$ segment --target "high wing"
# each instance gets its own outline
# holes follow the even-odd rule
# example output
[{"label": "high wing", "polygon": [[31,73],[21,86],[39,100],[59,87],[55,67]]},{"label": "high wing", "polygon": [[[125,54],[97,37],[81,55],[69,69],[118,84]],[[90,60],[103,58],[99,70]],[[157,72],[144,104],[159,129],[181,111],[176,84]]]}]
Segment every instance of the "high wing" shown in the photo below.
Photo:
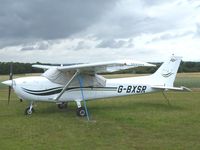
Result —
[{"label": "high wing", "polygon": [[[144,62],[128,60],[120,60],[122,61],[117,61],[101,62],[97,63],[79,64],[67,66],[57,66],[37,65],[33,65],[33,67],[40,68],[46,70],[42,75],[51,81],[55,83],[61,84],[65,85],[67,82],[71,80],[71,79],[77,71],[79,72],[84,80],[84,85],[87,86],[105,86],[106,81],[105,78],[96,74],[99,73],[112,72],[121,70],[133,68],[141,66],[155,66],[155,65]],[[75,80],[71,83],[71,86],[75,86],[79,84],[77,80]]]},{"label": "high wing", "polygon": [[141,66],[154,66],[156,65],[144,62],[139,61],[125,60],[119,60],[121,61],[117,61],[101,62],[97,63],[79,64],[67,66],[57,66],[39,65],[33,65],[32,67],[45,69],[46,70],[53,68],[61,71],[64,72],[76,70],[79,70],[80,72],[91,73],[98,73],[113,72],[121,70],[133,68]]}]

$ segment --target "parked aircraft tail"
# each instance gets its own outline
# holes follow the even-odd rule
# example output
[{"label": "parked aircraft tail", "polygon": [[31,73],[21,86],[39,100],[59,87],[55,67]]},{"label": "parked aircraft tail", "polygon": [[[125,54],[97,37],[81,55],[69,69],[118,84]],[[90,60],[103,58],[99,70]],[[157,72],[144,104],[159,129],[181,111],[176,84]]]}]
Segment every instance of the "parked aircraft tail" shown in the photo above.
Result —
[{"label": "parked aircraft tail", "polygon": [[176,56],[172,55],[167,61],[165,61],[155,73],[151,75],[151,79],[153,82],[155,86],[162,86],[169,87],[173,87],[174,82],[179,66],[181,61],[181,57]]}]

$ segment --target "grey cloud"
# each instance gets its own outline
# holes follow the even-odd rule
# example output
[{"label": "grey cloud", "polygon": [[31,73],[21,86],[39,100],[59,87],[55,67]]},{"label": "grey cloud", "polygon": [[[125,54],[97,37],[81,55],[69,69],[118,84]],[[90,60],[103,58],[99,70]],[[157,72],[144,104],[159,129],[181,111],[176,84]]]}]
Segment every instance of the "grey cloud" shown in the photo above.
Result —
[{"label": "grey cloud", "polygon": [[[99,24],[94,25],[91,31],[96,36],[100,38],[106,37],[107,38],[113,39],[120,38],[127,38],[137,36],[141,34],[149,34],[147,33],[153,34],[167,31],[173,29],[179,29],[183,26],[185,18],[188,15],[181,15],[183,10],[181,5],[171,0],[177,7],[177,9],[170,10],[173,12],[162,12],[161,15],[149,15],[149,13],[145,11],[149,9],[150,9],[152,4],[153,5],[157,5],[158,9],[160,4],[163,4],[162,7],[164,7],[163,3],[170,3],[170,1],[165,1],[165,2],[157,0],[153,1],[144,0],[140,1],[134,5],[136,3],[133,1],[128,1],[130,6],[124,6],[128,4],[123,4],[121,9],[120,4],[116,8],[113,13],[108,13],[105,18],[103,18],[100,22],[99,20]],[[128,10],[124,9],[123,7],[127,8]],[[133,12],[131,9],[131,5],[132,6]],[[123,0],[121,0],[121,3],[123,3]],[[176,11],[178,11],[177,15]]]},{"label": "grey cloud", "polygon": [[91,48],[87,45],[86,44],[84,41],[79,41],[81,42],[78,42],[77,46],[76,46],[72,49],[76,50],[89,49]]},{"label": "grey cloud", "polygon": [[[101,15],[103,13],[110,8],[113,4],[113,0],[108,1],[106,0],[97,1],[91,0],[87,0],[83,2],[82,0],[56,0],[58,1],[50,0],[42,0],[44,1],[38,0],[31,1],[23,0],[18,1],[6,0],[2,0],[0,7],[0,39],[5,40],[11,41],[6,43],[12,44],[12,39],[15,39],[16,43],[24,42],[24,39],[35,40],[41,39],[45,40],[54,39],[66,38],[73,34],[77,33],[85,29],[97,20]],[[0,46],[5,46],[6,44],[0,42]]]},{"label": "grey cloud", "polygon": [[19,50],[23,51],[26,51],[35,50],[35,47],[33,46],[26,46],[24,47],[23,47]]},{"label": "grey cloud", "polygon": [[123,46],[124,45],[124,41],[122,41],[122,40],[118,42],[114,40],[104,40],[96,46],[98,47],[96,48],[118,48]]},{"label": "grey cloud", "polygon": [[45,42],[38,42],[40,43],[30,44],[23,45],[21,49],[19,50],[24,51],[39,50],[47,50],[49,48],[50,44],[51,43]]},{"label": "grey cloud", "polygon": [[200,24],[196,24],[196,35],[199,36],[200,36]]},{"label": "grey cloud", "polygon": [[20,38],[0,38],[0,48],[2,48],[8,46],[14,46],[19,44],[20,43],[25,43],[34,42],[33,38],[32,40],[28,39]]},{"label": "grey cloud", "polygon": [[195,33],[192,31],[188,31],[178,34],[173,34],[167,33],[160,36],[152,39],[152,40],[147,42],[147,44],[153,42],[163,40],[169,40],[178,38],[193,34]]},{"label": "grey cloud", "polygon": [[[110,38],[112,39],[121,38],[125,38],[138,35],[138,34],[150,32],[158,32],[166,28],[173,27],[167,23],[154,18],[151,18],[142,14],[133,13],[123,14],[125,10],[115,10],[116,5],[120,0],[115,1],[113,0],[100,0],[102,1],[87,0],[83,2],[82,0],[59,0],[55,1],[51,0],[36,0],[32,1],[22,0],[18,1],[8,0],[2,0],[0,7],[0,48],[7,46],[42,40],[52,40],[66,38],[70,36],[78,34],[79,36],[82,31],[85,34],[91,34],[102,39],[106,39]],[[162,3],[162,1],[158,0],[144,0],[140,2],[146,5],[154,5]],[[124,43],[118,43],[113,46],[116,47],[120,47]],[[106,14],[113,14],[110,16]],[[134,8],[137,6],[133,6],[133,10]],[[98,21],[100,23],[98,26]]]},{"label": "grey cloud", "polygon": [[167,33],[165,34],[164,34],[158,37],[152,39],[151,41],[147,42],[148,43],[149,43],[162,40],[166,40],[173,39],[179,37],[181,37],[181,35],[174,35]]},{"label": "grey cloud", "polygon": [[143,0],[144,4],[147,5],[151,5],[149,6],[154,5],[158,5],[163,3],[167,3],[171,1],[174,1],[172,0],[165,1],[159,0]]},{"label": "grey cloud", "polygon": [[100,48],[115,48],[118,49],[116,48],[129,47],[133,47],[132,40],[133,39],[127,40],[129,41],[121,40],[107,39],[108,40],[103,40],[95,47]]},{"label": "grey cloud", "polygon": [[133,48],[134,46],[132,38],[130,38],[128,42],[127,48]]},{"label": "grey cloud", "polygon": [[[113,39],[122,38],[128,38],[132,37],[137,36],[143,33],[157,33],[165,31],[169,29],[176,28],[176,26],[177,24],[173,22],[168,22],[168,20],[164,20],[157,18],[153,18],[146,16],[134,16],[134,14],[131,15],[133,16],[124,16],[114,17],[112,18],[104,24],[105,28],[104,27],[102,31],[101,28],[102,25],[100,23],[100,26],[97,25],[94,32],[96,32],[95,36],[102,38],[106,37],[107,38],[115,38]],[[106,31],[103,30],[107,27]],[[98,28],[99,30],[96,29]]]},{"label": "grey cloud", "polygon": [[41,50],[47,50],[49,48],[49,44],[47,43],[43,43],[45,42],[41,43],[38,45],[38,49]]}]

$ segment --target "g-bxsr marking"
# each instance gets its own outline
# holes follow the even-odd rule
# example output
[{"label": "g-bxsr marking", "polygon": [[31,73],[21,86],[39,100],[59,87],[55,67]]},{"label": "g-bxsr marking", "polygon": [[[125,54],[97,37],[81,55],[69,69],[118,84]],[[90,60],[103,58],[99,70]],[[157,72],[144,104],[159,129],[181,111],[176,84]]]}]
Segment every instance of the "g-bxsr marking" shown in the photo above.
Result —
[{"label": "g-bxsr marking", "polygon": [[145,93],[146,92],[147,86],[135,86],[129,85],[126,87],[125,87],[122,85],[120,85],[117,90],[118,93],[122,93],[124,91],[127,93]]}]

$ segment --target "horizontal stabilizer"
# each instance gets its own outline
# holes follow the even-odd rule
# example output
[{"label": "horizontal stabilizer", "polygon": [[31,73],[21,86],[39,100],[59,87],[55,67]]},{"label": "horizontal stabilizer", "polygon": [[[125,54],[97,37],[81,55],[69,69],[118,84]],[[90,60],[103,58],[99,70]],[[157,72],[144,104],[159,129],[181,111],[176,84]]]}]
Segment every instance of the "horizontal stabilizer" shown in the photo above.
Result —
[{"label": "horizontal stabilizer", "polygon": [[182,86],[180,86],[184,89],[183,90],[191,92],[192,90],[186,87]]},{"label": "horizontal stabilizer", "polygon": [[192,91],[192,90],[188,88],[183,86],[179,87],[175,87],[161,86],[151,86],[151,88],[157,89],[170,90],[183,91]]}]

